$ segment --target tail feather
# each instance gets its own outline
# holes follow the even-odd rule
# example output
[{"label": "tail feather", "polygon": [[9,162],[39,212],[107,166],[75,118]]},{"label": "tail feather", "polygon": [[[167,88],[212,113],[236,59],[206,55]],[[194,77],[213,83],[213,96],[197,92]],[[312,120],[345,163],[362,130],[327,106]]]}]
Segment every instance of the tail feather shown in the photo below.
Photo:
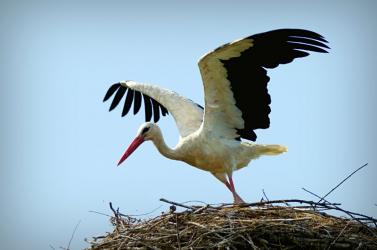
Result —
[{"label": "tail feather", "polygon": [[283,153],[288,151],[287,147],[286,147],[282,145],[255,145],[255,153],[259,155],[275,155]]}]

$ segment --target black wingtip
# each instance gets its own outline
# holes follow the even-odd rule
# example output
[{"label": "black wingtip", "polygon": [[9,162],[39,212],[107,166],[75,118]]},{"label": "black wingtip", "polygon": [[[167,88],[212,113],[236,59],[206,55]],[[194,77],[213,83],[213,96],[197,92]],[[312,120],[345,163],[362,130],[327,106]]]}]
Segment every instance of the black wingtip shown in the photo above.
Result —
[{"label": "black wingtip", "polygon": [[119,87],[117,91],[115,96],[110,106],[109,111],[112,111],[120,102],[122,98],[126,92],[127,88],[125,87]]},{"label": "black wingtip", "polygon": [[135,91],[131,89],[128,89],[128,90],[125,102],[124,103],[123,110],[121,116],[123,117],[128,114],[129,111],[131,107],[134,96],[134,93]]},{"label": "black wingtip", "polygon": [[105,95],[103,101],[104,102],[106,102],[116,91],[117,90],[120,88],[121,84],[119,82],[114,84],[108,89],[108,90]]},{"label": "black wingtip", "polygon": [[145,122],[150,122],[152,118],[152,108],[151,99],[148,95],[144,94],[142,94],[144,102],[145,116]]}]

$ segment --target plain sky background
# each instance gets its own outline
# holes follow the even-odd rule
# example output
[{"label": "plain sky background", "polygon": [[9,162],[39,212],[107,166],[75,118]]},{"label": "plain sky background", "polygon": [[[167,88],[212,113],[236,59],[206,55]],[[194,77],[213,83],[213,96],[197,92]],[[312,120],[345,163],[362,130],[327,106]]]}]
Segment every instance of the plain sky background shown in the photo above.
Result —
[{"label": "plain sky background", "polygon": [[[263,188],[270,199],[298,198],[312,200],[317,200],[300,188],[304,187],[322,196],[355,169],[368,162],[368,166],[354,176],[327,198],[334,202],[341,202],[343,208],[377,217],[377,157],[375,143],[377,139],[376,99],[377,29],[377,1],[283,1],[237,1],[52,1],[0,1],[1,154],[0,183],[1,204],[0,209],[0,240],[2,249],[46,249],[66,247],[74,227],[81,220],[70,249],[81,249],[88,246],[83,240],[112,230],[107,217],[89,212],[91,210],[111,214],[108,204],[110,200],[125,214],[145,214],[162,205],[152,216],[167,209],[167,205],[158,200],[162,197],[179,202],[195,200],[211,203],[232,202],[231,193],[211,175],[182,163],[163,158],[151,143],[145,143],[119,169],[115,165],[144,120],[143,114],[121,118],[121,109],[108,113],[109,103],[102,103],[103,96],[112,83],[126,79],[152,83],[174,90],[203,105],[203,92],[197,61],[205,53],[225,43],[257,33],[279,28],[300,28],[312,30],[323,35],[330,43],[330,54],[313,54],[271,71],[269,89],[272,99],[271,128],[257,131],[259,143],[276,143],[286,145],[290,152],[279,156],[260,158],[234,175],[237,191],[246,201],[253,202],[261,199]],[[167,142],[172,148],[178,140],[178,133],[172,118],[168,117],[159,122]]]}]

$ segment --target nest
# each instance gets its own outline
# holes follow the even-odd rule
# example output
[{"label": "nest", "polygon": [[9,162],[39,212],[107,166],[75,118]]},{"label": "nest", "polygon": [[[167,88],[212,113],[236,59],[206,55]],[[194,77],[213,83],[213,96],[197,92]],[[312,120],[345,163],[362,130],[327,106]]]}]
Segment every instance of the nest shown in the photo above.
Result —
[{"label": "nest", "polygon": [[[238,205],[227,204],[215,206],[189,206],[161,199],[171,204],[169,211],[151,219],[141,220],[122,214],[112,208],[114,216],[110,219],[114,226],[114,231],[104,236],[94,237],[90,244],[92,250],[115,249],[295,249],[299,248],[306,249],[377,249],[377,219],[343,210],[337,204],[321,203],[300,200],[268,201]],[[346,213],[348,217],[335,217],[323,211],[336,210]],[[177,212],[177,206],[184,207],[184,211]]]}]

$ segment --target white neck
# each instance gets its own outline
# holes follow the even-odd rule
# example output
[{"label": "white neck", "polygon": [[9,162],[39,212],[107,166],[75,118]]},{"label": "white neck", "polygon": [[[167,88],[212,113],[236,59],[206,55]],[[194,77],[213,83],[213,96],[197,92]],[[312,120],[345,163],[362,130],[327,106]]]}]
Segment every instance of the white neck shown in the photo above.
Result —
[{"label": "white neck", "polygon": [[170,159],[177,160],[179,157],[174,149],[172,149],[166,145],[160,129],[159,128],[152,139],[152,141],[160,153],[164,156]]}]

